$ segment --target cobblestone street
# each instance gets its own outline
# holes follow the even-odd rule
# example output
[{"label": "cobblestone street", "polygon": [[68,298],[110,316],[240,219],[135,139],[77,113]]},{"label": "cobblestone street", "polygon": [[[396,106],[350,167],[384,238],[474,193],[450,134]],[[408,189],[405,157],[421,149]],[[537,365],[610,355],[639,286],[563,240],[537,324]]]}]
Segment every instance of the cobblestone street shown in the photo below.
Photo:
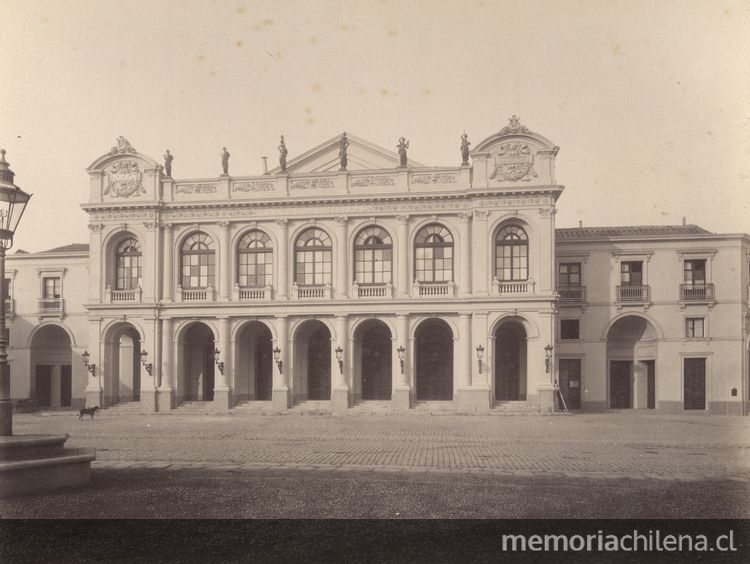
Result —
[{"label": "cobblestone street", "polygon": [[70,433],[67,446],[97,448],[97,459],[92,468],[180,468],[185,467],[334,469],[344,471],[380,470],[391,472],[472,472],[526,476],[563,475],[570,477],[655,479],[664,480],[729,479],[745,482],[750,481],[750,420],[738,417],[665,416],[633,413],[560,417],[530,416],[465,416],[417,414],[379,416],[365,415],[340,416],[260,415],[119,415],[99,413],[94,420],[78,421],[76,413],[16,415],[14,434]]}]

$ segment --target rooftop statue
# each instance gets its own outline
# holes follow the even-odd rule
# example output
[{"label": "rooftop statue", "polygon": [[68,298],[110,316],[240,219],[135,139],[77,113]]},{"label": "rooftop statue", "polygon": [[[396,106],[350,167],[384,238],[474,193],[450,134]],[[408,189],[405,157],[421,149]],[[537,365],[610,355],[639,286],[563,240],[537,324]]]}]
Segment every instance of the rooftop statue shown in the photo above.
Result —
[{"label": "rooftop statue", "polygon": [[404,169],[407,165],[408,159],[407,154],[407,150],[409,147],[409,142],[403,136],[399,138],[399,142],[397,146],[399,155],[399,167]]},{"label": "rooftop statue", "polygon": [[461,138],[461,147],[462,165],[469,165],[469,147],[471,143],[468,141],[468,137],[465,131]]},{"label": "rooftop statue", "polygon": [[164,159],[164,163],[165,173],[167,177],[171,177],[172,166],[172,162],[174,158],[168,149],[167,150],[163,157]]},{"label": "rooftop statue", "polygon": [[286,160],[288,152],[285,143],[284,137],[282,134],[280,140],[280,145],[278,146],[279,154],[279,160],[280,172],[286,172]]},{"label": "rooftop statue", "polygon": [[228,175],[228,166],[230,155],[229,151],[228,153],[226,146],[222,148],[221,158],[223,173],[224,176]]},{"label": "rooftop statue", "polygon": [[349,145],[349,142],[346,136],[346,133],[344,132],[341,137],[339,150],[340,168],[339,170],[346,171],[348,162],[347,153],[347,149]]}]

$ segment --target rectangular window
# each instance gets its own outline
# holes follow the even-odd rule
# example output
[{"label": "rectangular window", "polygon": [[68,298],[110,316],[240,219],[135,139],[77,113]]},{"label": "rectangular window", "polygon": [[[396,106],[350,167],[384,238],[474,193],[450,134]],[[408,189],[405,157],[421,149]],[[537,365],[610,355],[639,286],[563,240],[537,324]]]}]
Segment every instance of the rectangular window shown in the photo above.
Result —
[{"label": "rectangular window", "polygon": [[580,319],[560,319],[560,336],[561,340],[576,340],[580,338]]},{"label": "rectangular window", "polygon": [[61,298],[61,282],[59,277],[45,277],[43,280],[43,293],[44,293],[43,297],[46,299],[57,299]]},{"label": "rectangular window", "polygon": [[621,286],[643,286],[643,265],[642,261],[629,261],[621,263]]},{"label": "rectangular window", "polygon": [[558,287],[581,287],[581,263],[560,263],[558,266]]},{"label": "rectangular window", "polygon": [[683,268],[684,272],[684,283],[695,286],[702,286],[706,284],[706,260],[685,260]]},{"label": "rectangular window", "polygon": [[704,318],[687,318],[686,321],[685,334],[687,338],[700,338],[704,337]]}]

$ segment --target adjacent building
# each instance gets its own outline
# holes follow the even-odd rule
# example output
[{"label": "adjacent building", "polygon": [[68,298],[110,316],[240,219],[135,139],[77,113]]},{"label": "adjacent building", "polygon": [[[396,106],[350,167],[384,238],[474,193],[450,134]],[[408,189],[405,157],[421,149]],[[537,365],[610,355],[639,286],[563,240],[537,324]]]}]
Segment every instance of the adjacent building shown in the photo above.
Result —
[{"label": "adjacent building", "polygon": [[134,149],[124,138],[89,166],[89,244],[8,257],[13,397],[55,407],[138,402],[144,412],[167,411],[200,401],[220,412],[248,404],[278,411],[310,404],[337,412],[374,401],[404,412],[424,402],[465,413],[512,407],[598,411],[617,409],[746,414],[748,407],[750,235],[716,235],[694,225],[555,229],[556,204],[564,189],[554,177],[558,146],[522,125],[514,115],[506,127],[463,153],[459,166],[427,167],[408,159],[405,139],[398,154],[351,135],[340,135],[288,161],[282,139],[279,167],[259,176],[230,176],[226,160],[220,176],[189,179],[172,178],[170,158],[165,167]]}]

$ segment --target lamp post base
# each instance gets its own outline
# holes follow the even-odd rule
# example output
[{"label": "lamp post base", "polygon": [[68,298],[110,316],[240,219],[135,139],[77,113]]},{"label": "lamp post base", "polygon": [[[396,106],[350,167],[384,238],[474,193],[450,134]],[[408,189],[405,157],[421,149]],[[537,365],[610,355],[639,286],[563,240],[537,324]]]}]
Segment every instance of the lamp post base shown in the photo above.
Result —
[{"label": "lamp post base", "polygon": [[12,417],[13,407],[11,399],[2,399],[0,402],[0,436],[7,437],[12,436]]}]

